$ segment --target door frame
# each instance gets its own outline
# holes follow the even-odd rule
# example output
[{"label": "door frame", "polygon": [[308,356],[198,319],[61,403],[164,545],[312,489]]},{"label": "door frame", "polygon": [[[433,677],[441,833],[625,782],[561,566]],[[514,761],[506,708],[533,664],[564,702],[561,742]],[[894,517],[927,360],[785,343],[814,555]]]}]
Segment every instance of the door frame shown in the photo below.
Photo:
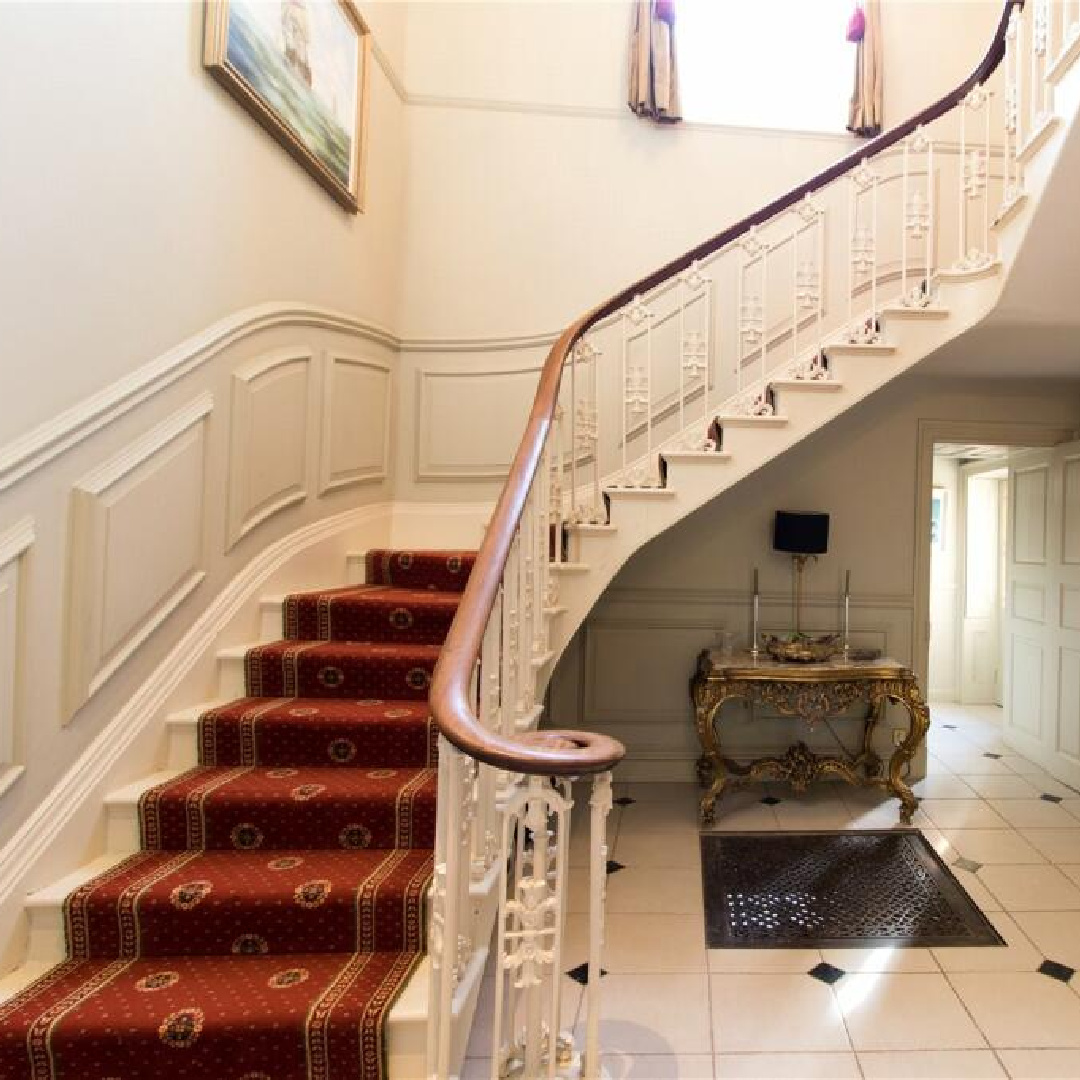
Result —
[{"label": "door frame", "polygon": [[927,686],[929,653],[930,572],[931,558],[930,531],[930,506],[932,494],[933,450],[936,442],[960,442],[1026,448],[1048,447],[1075,440],[1078,432],[1072,427],[1038,422],[918,420],[918,422],[915,496],[915,536],[913,573],[914,597],[912,635],[912,656],[914,672],[921,686]]}]

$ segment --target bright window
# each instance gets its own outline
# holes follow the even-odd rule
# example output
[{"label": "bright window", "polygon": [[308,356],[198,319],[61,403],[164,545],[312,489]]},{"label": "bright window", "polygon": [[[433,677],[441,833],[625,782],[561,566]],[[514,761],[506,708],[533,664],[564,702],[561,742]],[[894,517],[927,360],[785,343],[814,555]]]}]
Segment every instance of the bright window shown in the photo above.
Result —
[{"label": "bright window", "polygon": [[688,121],[755,127],[831,132],[843,131],[853,86],[855,45],[846,40],[847,24],[856,4],[852,0],[676,0],[676,30],[683,117]]}]

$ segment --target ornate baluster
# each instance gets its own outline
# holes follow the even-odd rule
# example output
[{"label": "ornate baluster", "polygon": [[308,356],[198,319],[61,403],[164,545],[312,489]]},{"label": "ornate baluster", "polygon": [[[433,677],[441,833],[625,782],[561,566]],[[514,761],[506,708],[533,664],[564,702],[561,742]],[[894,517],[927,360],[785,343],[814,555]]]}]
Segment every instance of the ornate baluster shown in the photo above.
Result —
[{"label": "ornate baluster", "polygon": [[[684,401],[686,396],[694,392],[700,382],[703,401],[702,411],[707,425],[709,420],[711,299],[711,277],[703,273],[696,260],[687,270],[679,275],[681,300],[679,337],[681,354],[680,379],[679,445],[685,445],[692,449],[702,449],[703,438],[686,428]],[[687,308],[691,303],[701,303],[704,308],[703,329],[687,329],[685,315]],[[698,296],[705,298],[698,302]]]},{"label": "ornate baluster", "polygon": [[583,338],[574,347],[575,363],[584,369],[579,381],[582,391],[577,407],[576,418],[576,430],[577,440],[572,449],[573,456],[591,461],[587,495],[578,498],[578,510],[572,520],[579,523],[603,523],[606,519],[600,484],[600,463],[598,373],[600,351]]},{"label": "ornate baluster", "polygon": [[1031,17],[1031,57],[1030,92],[1032,113],[1031,124],[1032,136],[1048,120],[1050,112],[1051,86],[1045,77],[1048,67],[1048,58],[1050,54],[1051,17],[1049,0],[1034,0]]},{"label": "ornate baluster", "polygon": [[[651,378],[653,313],[642,301],[641,297],[636,297],[634,301],[625,311],[623,321],[623,379],[622,472],[621,483],[625,486],[646,486],[648,470],[635,469],[631,476],[629,449],[629,441],[635,420],[644,414],[648,449],[651,450]],[[643,326],[646,339],[646,362],[644,367],[632,363],[630,354],[631,344]]]},{"label": "ornate baluster", "polygon": [[[959,191],[959,222],[958,226],[960,254],[956,265],[960,269],[977,269],[986,265],[992,260],[989,251],[989,219],[987,211],[989,204],[989,135],[990,95],[984,87],[978,86],[969,93],[961,105],[961,165]],[[985,109],[984,137],[978,145],[970,146],[967,136],[967,116],[969,112],[976,113]],[[971,239],[971,205],[980,200],[984,201],[984,242],[982,246]]]},{"label": "ornate baluster", "polygon": [[590,801],[589,920],[589,937],[588,980],[586,992],[586,1041],[583,1080],[598,1080],[601,1074],[599,1037],[600,1019],[600,977],[604,936],[608,850],[606,838],[606,822],[612,806],[612,782],[610,772],[594,776]]},{"label": "ornate baluster", "polygon": [[1022,189],[1021,169],[1018,157],[1020,141],[1020,75],[1018,42],[1021,18],[1020,11],[1014,7],[1010,15],[1006,33],[1004,67],[1005,90],[1003,115],[1004,125],[1004,190],[1000,214],[1004,214],[1020,196]]},{"label": "ornate baluster", "polygon": [[502,662],[502,700],[501,717],[503,734],[512,735],[516,733],[519,696],[518,680],[524,675],[520,670],[518,605],[518,549],[516,535],[510,549],[503,575]]},{"label": "ornate baluster", "polygon": [[[849,225],[850,229],[849,253],[848,341],[867,344],[877,341],[877,229],[878,175],[864,159],[850,175]],[[871,296],[870,316],[856,324],[854,309],[855,294],[862,278],[868,276]],[[864,225],[860,199],[870,192],[870,223]]]},{"label": "ornate baluster", "polygon": [[[930,302],[931,290],[930,286],[933,237],[932,208],[933,187],[932,146],[920,127],[904,143],[904,183],[902,232],[903,266],[901,304],[910,307],[924,307]],[[922,271],[918,284],[909,288],[907,271],[910,267],[909,242],[917,249],[921,242],[924,248]],[[921,154],[926,156],[926,193],[919,189],[917,166],[909,167],[909,159]]]},{"label": "ornate baluster", "polygon": [[533,634],[533,656],[541,656],[547,650],[547,621],[544,610],[548,588],[550,532],[549,525],[550,489],[550,471],[549,466],[551,441],[550,436],[545,444],[531,494],[536,503],[533,516],[534,527]]},{"label": "ornate baluster", "polygon": [[559,1069],[569,1066],[574,1056],[572,1039],[561,1032],[560,999],[561,956],[568,862],[569,815],[573,805],[568,782],[532,776],[512,790],[504,810],[503,851],[516,850],[516,858],[504,864],[500,900],[492,1077],[555,1077]]}]

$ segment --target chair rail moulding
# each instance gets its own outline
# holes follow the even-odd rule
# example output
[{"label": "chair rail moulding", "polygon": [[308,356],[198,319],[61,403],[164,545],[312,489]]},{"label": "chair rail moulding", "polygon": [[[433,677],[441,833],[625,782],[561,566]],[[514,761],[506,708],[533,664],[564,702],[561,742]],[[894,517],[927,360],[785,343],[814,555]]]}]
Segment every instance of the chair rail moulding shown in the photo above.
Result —
[{"label": "chair rail moulding", "polygon": [[356,316],[312,305],[288,301],[265,303],[240,310],[216,322],[42,424],[0,447],[0,492],[11,487],[145,401],[206,364],[230,347],[260,333],[290,326],[328,330],[354,336],[396,352],[400,339],[386,328]]},{"label": "chair rail moulding", "polygon": [[[362,483],[387,479],[390,471],[390,452],[392,389],[392,366],[382,361],[359,355],[327,351],[324,359],[318,494],[322,496],[329,492]],[[370,409],[368,417],[359,418],[356,413],[356,402],[362,402]]]},{"label": "chair rail moulding", "polygon": [[67,557],[67,589],[62,670],[62,708],[66,722],[198,586],[205,576],[204,506],[205,502],[206,419],[214,407],[212,396],[205,392],[75,484],[72,490]]}]

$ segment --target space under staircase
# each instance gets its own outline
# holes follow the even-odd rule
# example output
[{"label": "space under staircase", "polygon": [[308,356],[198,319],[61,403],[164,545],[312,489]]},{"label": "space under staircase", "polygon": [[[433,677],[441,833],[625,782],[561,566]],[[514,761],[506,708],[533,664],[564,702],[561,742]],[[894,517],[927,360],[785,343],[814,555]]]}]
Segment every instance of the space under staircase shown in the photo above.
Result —
[{"label": "space under staircase", "polygon": [[[477,788],[490,773],[505,828],[496,864],[508,866],[501,890],[492,1075],[557,1076],[573,1065],[575,1050],[561,1033],[558,994],[571,796],[566,776],[592,777],[589,966],[597,971],[603,934],[603,818],[610,801],[610,769],[625,751],[598,733],[532,730],[555,661],[621,566],[642,545],[977,324],[994,309],[1080,106],[1080,4],[1074,0],[1008,0],[986,56],[965,83],[916,116],[868,143],[806,183],[621,292],[570,325],[547,356],[528,423],[435,675],[431,701],[445,741],[440,763],[449,800],[470,816],[485,809]],[[432,954],[432,1075],[444,1076],[451,1060],[450,1011],[465,966],[445,935]],[[464,872],[477,839],[450,821],[437,840],[436,921],[459,925]],[[584,1074],[599,1076],[597,1021],[599,979],[587,982]]]}]

